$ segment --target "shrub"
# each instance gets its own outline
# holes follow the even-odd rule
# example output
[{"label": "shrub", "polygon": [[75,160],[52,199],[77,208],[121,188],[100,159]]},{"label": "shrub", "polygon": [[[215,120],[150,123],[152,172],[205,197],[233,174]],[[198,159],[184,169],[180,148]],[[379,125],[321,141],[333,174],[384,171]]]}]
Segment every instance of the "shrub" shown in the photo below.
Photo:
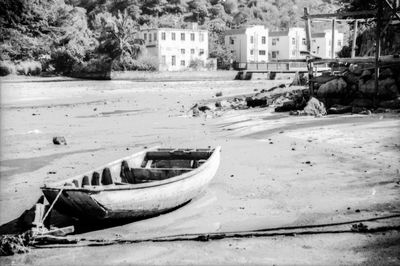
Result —
[{"label": "shrub", "polygon": [[204,67],[204,63],[203,60],[196,58],[198,59],[192,59],[189,64],[189,68],[196,70],[199,70]]},{"label": "shrub", "polygon": [[156,71],[158,68],[158,60],[157,58],[153,56],[145,55],[140,56],[136,59],[134,59],[129,55],[125,55],[127,56],[122,56],[118,59],[114,60],[113,64],[112,65],[112,70],[121,71],[137,70],[140,71]]},{"label": "shrub", "polygon": [[41,63],[36,61],[23,61],[17,65],[16,70],[19,75],[40,75],[42,68]]},{"label": "shrub", "polygon": [[0,76],[5,76],[11,74],[15,74],[16,72],[16,68],[14,64],[10,61],[0,61]]}]

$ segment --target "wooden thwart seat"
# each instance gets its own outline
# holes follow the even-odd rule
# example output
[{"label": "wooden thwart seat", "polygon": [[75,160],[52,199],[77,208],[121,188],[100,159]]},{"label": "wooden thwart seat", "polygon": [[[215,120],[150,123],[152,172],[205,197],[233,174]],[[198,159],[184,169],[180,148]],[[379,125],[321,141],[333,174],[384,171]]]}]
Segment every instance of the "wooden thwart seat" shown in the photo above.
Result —
[{"label": "wooden thwart seat", "polygon": [[134,177],[135,183],[140,183],[154,181],[167,179],[176,176],[180,175],[193,170],[192,168],[131,168],[131,171]]}]

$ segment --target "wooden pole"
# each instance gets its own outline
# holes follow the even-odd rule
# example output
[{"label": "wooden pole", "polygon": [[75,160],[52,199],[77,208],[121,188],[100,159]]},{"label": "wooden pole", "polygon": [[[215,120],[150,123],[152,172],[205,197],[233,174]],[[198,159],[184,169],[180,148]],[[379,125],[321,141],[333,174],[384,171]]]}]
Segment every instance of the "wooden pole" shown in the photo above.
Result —
[{"label": "wooden pole", "polygon": [[336,22],[335,19],[332,19],[332,34],[331,43],[332,41],[331,46],[331,57],[332,59],[335,58],[335,26]]},{"label": "wooden pole", "polygon": [[355,53],[356,41],[358,33],[358,20],[356,20],[358,19],[354,20],[354,28],[353,39],[351,51],[351,58],[354,58],[355,57]]},{"label": "wooden pole", "polygon": [[[379,81],[379,71],[380,71],[379,67],[379,63],[381,46],[381,27],[382,22],[381,20],[383,8],[382,1],[384,0],[377,0],[378,5],[378,9],[376,19],[377,19],[376,32],[376,41],[375,60],[375,95],[376,95],[378,91]],[[374,106],[375,104],[375,96],[374,98]]]},{"label": "wooden pole", "polygon": [[308,56],[306,57],[308,58],[307,63],[308,72],[309,84],[310,95],[313,96],[314,92],[314,85],[312,81],[313,77],[313,65],[312,60],[308,60],[310,59],[311,49],[312,38],[311,31],[311,20],[309,17],[308,9],[306,6],[304,9],[304,14],[306,34],[306,39]]}]

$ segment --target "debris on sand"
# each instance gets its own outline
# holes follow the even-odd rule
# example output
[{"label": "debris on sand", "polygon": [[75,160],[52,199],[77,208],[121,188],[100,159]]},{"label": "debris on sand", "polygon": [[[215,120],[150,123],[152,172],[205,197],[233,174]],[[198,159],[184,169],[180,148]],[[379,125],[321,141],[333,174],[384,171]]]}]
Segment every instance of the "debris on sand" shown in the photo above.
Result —
[{"label": "debris on sand", "polygon": [[55,136],[57,137],[53,137],[53,144],[58,145],[67,145],[66,139],[62,136]]},{"label": "debris on sand", "polygon": [[351,231],[356,232],[367,232],[368,230],[368,226],[363,224],[364,223],[360,223],[356,224],[353,224],[351,228]]},{"label": "debris on sand", "polygon": [[26,253],[30,250],[28,249],[29,239],[29,233],[23,233],[25,234],[7,235],[1,235],[0,238],[0,256],[8,256],[16,254]]},{"label": "debris on sand", "polygon": [[292,115],[302,115],[319,116],[323,116],[327,114],[327,112],[323,103],[317,99],[313,97],[311,97],[309,101],[307,103],[303,110],[297,111],[293,111],[289,113]]}]

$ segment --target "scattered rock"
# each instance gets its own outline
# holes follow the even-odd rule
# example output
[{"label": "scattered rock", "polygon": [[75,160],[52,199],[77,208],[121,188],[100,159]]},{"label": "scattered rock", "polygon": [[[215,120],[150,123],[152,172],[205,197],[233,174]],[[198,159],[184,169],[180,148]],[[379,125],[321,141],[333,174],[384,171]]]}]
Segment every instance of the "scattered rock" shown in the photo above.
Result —
[{"label": "scattered rock", "polygon": [[356,224],[353,224],[351,228],[351,231],[356,232],[367,232],[368,230],[368,226],[363,224],[364,223],[360,223]]},{"label": "scattered rock", "polygon": [[223,95],[222,92],[217,92],[215,96],[217,97],[221,97]]},{"label": "scattered rock", "polygon": [[58,145],[67,145],[67,143],[64,137],[62,136],[56,136],[58,137],[53,137],[53,144]]},{"label": "scattered rock", "polygon": [[267,99],[254,99],[250,97],[247,97],[246,100],[246,105],[249,107],[263,107],[268,106]]}]

